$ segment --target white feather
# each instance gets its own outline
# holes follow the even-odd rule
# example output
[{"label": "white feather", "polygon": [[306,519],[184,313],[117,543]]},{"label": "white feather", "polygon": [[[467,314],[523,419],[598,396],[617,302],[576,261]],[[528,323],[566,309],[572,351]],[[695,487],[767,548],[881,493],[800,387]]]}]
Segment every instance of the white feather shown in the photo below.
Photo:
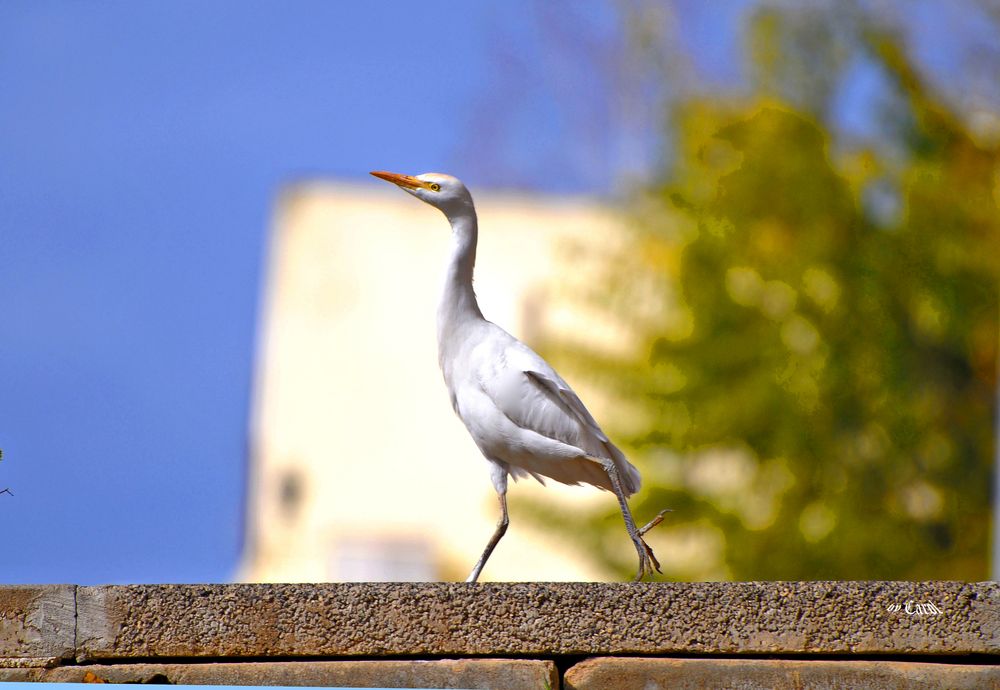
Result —
[{"label": "white feather", "polygon": [[[478,227],[470,196],[452,205],[442,207],[452,224],[452,248],[438,310],[439,361],[454,408],[485,457],[516,477],[528,474],[540,480],[544,476],[566,484],[586,483],[608,490],[613,489],[604,464],[613,463],[618,469],[626,496],[637,492],[640,486],[640,475],[604,433],[572,389],[541,356],[501,328],[483,318],[473,291],[472,282]],[[498,493],[506,486],[497,485]]]}]

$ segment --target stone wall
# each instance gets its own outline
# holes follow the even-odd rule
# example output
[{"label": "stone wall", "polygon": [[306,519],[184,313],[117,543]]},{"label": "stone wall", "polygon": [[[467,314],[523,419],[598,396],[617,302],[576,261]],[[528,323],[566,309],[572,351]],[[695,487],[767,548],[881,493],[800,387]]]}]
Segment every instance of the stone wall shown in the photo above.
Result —
[{"label": "stone wall", "polygon": [[316,685],[362,687],[611,689],[616,688],[1000,688],[1000,585],[993,583],[924,582],[765,582],[604,584],[560,583],[478,584],[157,585],[80,587],[68,585],[0,587],[0,681],[162,682],[192,684]]}]

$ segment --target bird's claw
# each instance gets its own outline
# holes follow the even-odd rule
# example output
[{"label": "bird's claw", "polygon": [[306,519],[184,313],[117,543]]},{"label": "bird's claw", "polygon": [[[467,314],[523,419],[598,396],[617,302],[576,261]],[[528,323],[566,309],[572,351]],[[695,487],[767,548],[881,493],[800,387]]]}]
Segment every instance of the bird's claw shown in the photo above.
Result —
[{"label": "bird's claw", "polygon": [[639,582],[647,575],[653,575],[654,572],[662,574],[660,564],[650,546],[639,536],[636,548],[640,549],[640,564],[639,569],[634,581]]},{"label": "bird's claw", "polygon": [[[643,541],[646,553],[652,567],[657,573],[662,574],[662,571],[659,562],[650,546]],[[648,574],[652,575],[652,570],[650,570]]]}]

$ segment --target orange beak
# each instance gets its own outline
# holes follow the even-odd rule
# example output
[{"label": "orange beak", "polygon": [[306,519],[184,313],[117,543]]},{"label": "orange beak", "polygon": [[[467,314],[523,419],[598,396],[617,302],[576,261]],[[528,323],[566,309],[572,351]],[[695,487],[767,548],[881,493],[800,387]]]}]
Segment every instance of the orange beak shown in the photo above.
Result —
[{"label": "orange beak", "polygon": [[428,188],[430,183],[425,182],[414,177],[407,175],[382,171],[373,171],[369,174],[392,183],[403,188],[411,189],[424,188]]}]

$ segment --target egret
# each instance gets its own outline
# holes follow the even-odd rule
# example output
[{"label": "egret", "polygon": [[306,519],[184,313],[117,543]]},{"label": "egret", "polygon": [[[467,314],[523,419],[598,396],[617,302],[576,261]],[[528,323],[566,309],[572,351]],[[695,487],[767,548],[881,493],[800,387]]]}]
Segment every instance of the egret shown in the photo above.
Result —
[{"label": "egret", "polygon": [[488,462],[501,509],[501,517],[485,549],[466,581],[475,583],[490,556],[507,529],[509,520],[506,496],[509,477],[531,476],[544,484],[543,476],[571,485],[585,483],[614,492],[639,561],[636,582],[660,566],[642,535],[662,519],[663,512],[642,528],[637,528],[626,498],[640,490],[640,474],[603,432],[576,394],[543,358],[503,329],[484,318],[472,288],[479,225],[471,194],[462,182],[451,176],[432,172],[413,176],[374,170],[371,174],[391,183],[443,212],[452,227],[451,251],[437,313],[437,331],[439,362],[454,410]]}]

